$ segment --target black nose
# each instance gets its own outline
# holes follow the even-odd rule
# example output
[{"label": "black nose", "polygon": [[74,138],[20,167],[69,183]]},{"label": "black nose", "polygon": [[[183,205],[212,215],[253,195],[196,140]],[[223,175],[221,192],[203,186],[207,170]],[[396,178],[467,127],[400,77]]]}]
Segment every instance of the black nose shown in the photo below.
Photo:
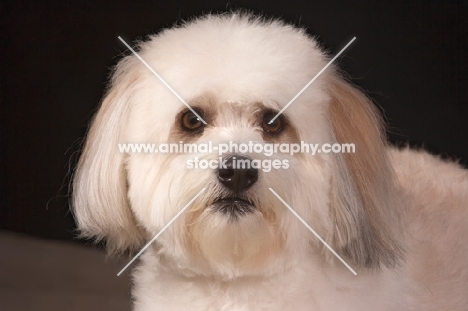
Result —
[{"label": "black nose", "polygon": [[241,156],[230,156],[223,159],[224,168],[223,166],[218,169],[218,178],[221,183],[229,189],[236,193],[242,192],[250,187],[257,181],[258,177],[258,171],[256,168],[252,168],[252,161],[249,157]]}]

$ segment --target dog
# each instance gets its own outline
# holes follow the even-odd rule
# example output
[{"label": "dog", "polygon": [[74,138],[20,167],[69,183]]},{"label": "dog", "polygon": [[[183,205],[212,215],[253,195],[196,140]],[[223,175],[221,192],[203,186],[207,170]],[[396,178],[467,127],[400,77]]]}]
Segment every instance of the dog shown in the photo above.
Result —
[{"label": "dog", "polygon": [[[304,30],[279,21],[238,13],[206,15],[159,33],[138,44],[138,54],[154,71],[149,70],[134,54],[124,57],[116,66],[107,92],[89,130],[73,180],[73,211],[82,236],[105,242],[110,253],[135,252],[159,235],[140,256],[132,274],[134,310],[468,310],[468,247],[465,239],[468,234],[468,172],[456,163],[444,160],[420,150],[393,147],[387,141],[381,115],[366,95],[351,83],[332,64],[274,120],[289,101],[327,64],[329,57]],[[354,144],[355,153],[276,153],[270,157],[262,153],[231,151],[221,156],[215,151],[139,153],[120,152],[118,144],[150,142],[160,144],[249,143],[261,146],[308,143],[325,144]],[[215,168],[188,167],[196,157],[200,161],[221,161]],[[281,165],[268,171],[257,166],[270,159],[279,160]],[[235,167],[235,158],[245,160],[251,166]],[[304,223],[323,239],[323,244]]]}]

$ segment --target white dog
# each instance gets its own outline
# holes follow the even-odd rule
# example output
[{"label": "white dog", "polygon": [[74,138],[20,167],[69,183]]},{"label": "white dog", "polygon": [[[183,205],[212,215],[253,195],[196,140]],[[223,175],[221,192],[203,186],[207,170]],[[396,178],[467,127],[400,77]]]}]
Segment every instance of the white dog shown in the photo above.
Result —
[{"label": "white dog", "polygon": [[[328,57],[304,31],[278,21],[268,21],[243,14],[209,15],[160,33],[139,44],[138,54],[190,105],[200,118],[190,110],[135,56],[126,56],[116,67],[109,90],[92,124],[74,179],[74,209],[79,227],[84,235],[106,241],[110,252],[138,250],[160,232],[202,189],[207,188],[144,252],[134,272],[134,310],[468,310],[468,172],[456,164],[443,161],[424,152],[388,147],[379,113],[368,99],[330,67],[295,100],[274,122],[269,122],[327,63]],[[252,152],[226,154],[221,160],[228,164],[217,169],[187,168],[188,160],[218,160],[217,152],[179,153],[120,153],[118,143],[222,143],[291,144],[303,142],[322,144],[355,143],[355,153],[277,154],[271,157]],[[274,158],[289,165],[268,172],[255,168],[237,169],[233,167],[233,157],[250,161]],[[275,191],[358,275],[353,275],[268,188]]]}]

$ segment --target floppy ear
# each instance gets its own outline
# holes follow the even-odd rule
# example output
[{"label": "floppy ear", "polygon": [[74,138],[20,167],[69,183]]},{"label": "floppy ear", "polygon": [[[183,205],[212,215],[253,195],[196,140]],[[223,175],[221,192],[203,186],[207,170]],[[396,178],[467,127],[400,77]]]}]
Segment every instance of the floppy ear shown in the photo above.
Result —
[{"label": "floppy ear", "polygon": [[340,77],[331,77],[330,91],[332,98],[329,109],[330,120],[338,143],[355,143],[355,153],[337,154],[334,163],[334,175],[332,179],[331,202],[331,211],[336,227],[333,236],[334,245],[346,256],[359,266],[368,267],[378,267],[382,264],[390,268],[397,264],[403,253],[402,247],[396,237],[401,236],[399,215],[401,194],[398,193],[393,168],[389,160],[383,124],[379,113],[373,104],[365,95],[345,81]]},{"label": "floppy ear", "polygon": [[130,70],[131,61],[128,57],[119,63],[114,74],[110,87],[94,119],[87,135],[86,142],[75,173],[73,183],[73,208],[76,221],[82,236],[95,238],[99,240],[105,240],[108,249],[111,253],[136,247],[142,242],[142,235],[135,223],[133,214],[129,206],[127,194],[126,174],[124,160],[125,155],[118,150],[118,146],[125,128],[130,105],[129,101],[133,91],[138,84],[137,75]]}]

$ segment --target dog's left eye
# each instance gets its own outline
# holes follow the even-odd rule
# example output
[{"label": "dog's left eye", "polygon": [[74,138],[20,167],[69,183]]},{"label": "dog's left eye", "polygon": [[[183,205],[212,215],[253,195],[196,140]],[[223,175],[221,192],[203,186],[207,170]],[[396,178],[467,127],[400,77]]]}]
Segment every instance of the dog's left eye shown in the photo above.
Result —
[{"label": "dog's left eye", "polygon": [[283,130],[284,126],[284,121],[281,115],[277,118],[271,123],[269,122],[276,116],[276,112],[268,112],[264,114],[262,123],[262,127],[264,131],[270,134],[278,134]]},{"label": "dog's left eye", "polygon": [[[187,111],[187,112],[183,114],[181,120],[181,124],[184,129],[188,131],[197,131],[202,129],[204,125],[204,123],[191,111]],[[198,111],[196,112],[200,115]]]}]

